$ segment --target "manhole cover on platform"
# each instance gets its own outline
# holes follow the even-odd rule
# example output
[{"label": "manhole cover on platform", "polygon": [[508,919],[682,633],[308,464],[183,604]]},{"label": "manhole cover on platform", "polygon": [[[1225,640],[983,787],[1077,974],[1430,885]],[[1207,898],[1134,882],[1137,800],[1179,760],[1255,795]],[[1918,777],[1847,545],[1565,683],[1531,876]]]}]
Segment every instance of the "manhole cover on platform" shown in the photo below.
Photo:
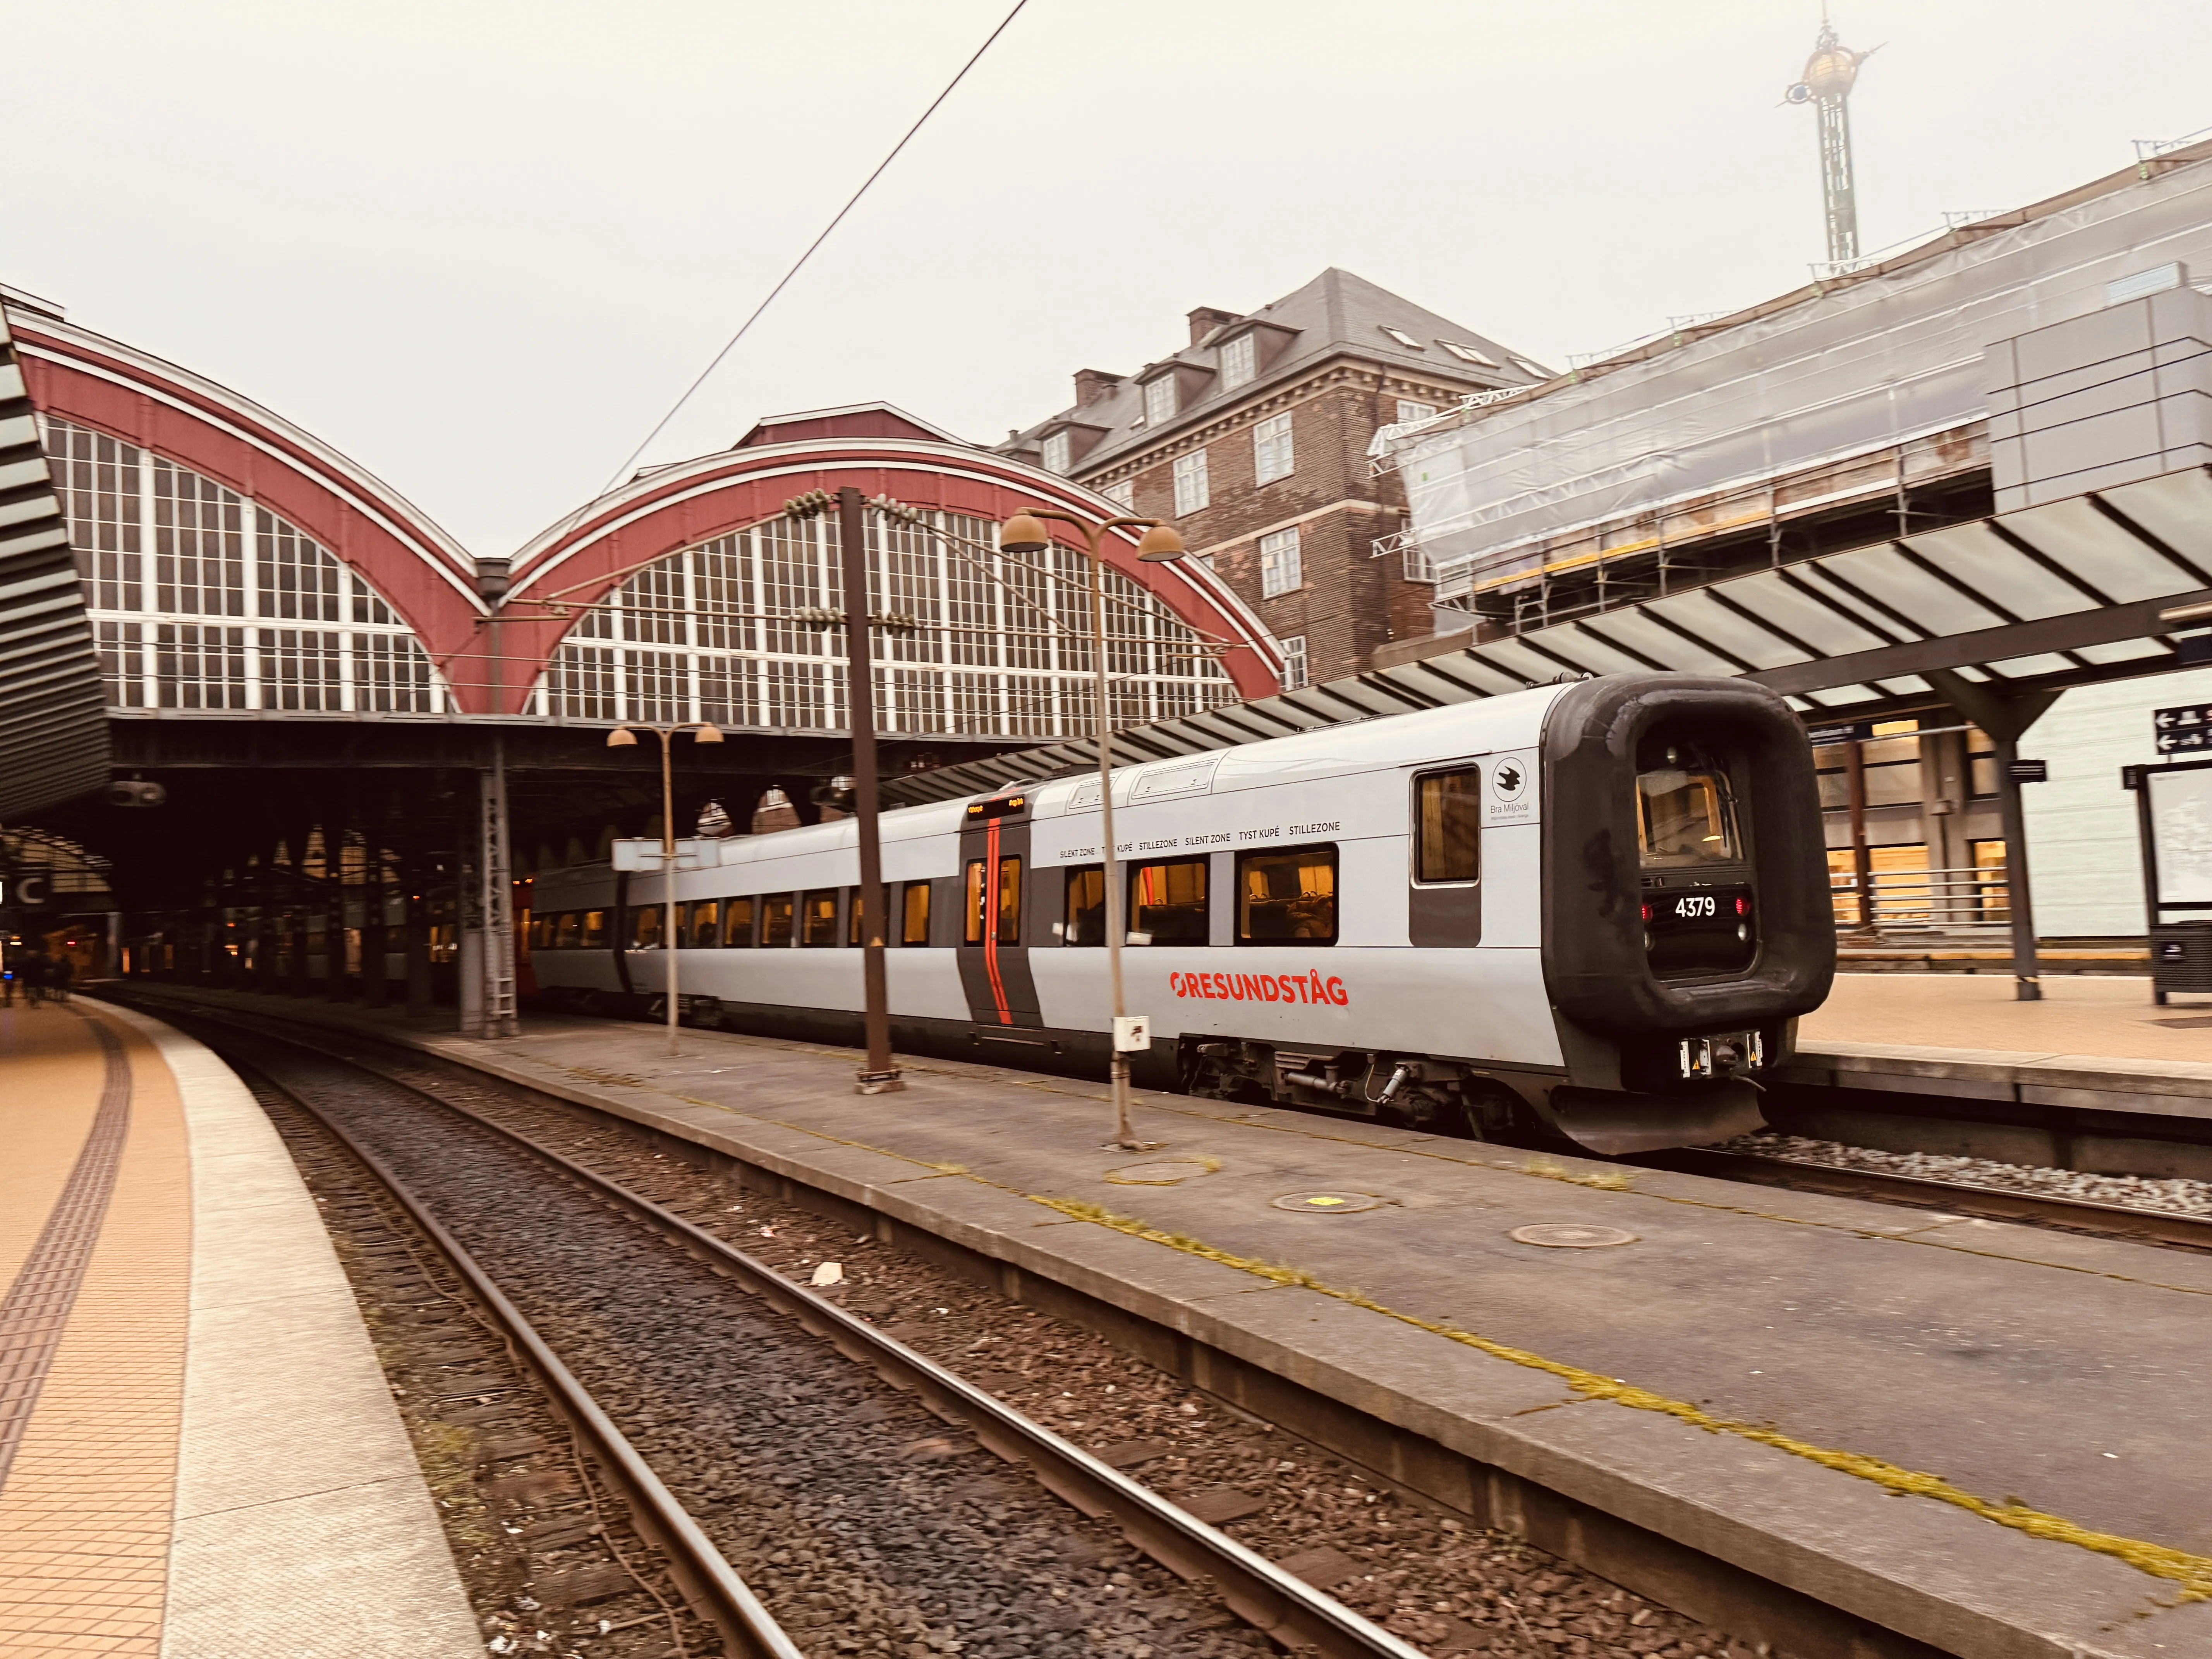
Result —
[{"label": "manhole cover on platform", "polygon": [[1567,1224],[1537,1224],[1515,1229],[1508,1235],[1517,1243],[1548,1248],[1589,1249],[1624,1245],[1636,1241],[1637,1235],[1617,1228]]},{"label": "manhole cover on platform", "polygon": [[1171,1159],[1125,1165],[1108,1171],[1103,1178],[1109,1183],[1155,1186],[1172,1186],[1186,1180],[1212,1173],[1215,1166],[1197,1159]]},{"label": "manhole cover on platform", "polygon": [[1272,1207],[1290,1211],[1319,1213],[1347,1213],[1379,1207],[1388,1200],[1370,1194],[1339,1191],[1297,1192],[1271,1200]]}]

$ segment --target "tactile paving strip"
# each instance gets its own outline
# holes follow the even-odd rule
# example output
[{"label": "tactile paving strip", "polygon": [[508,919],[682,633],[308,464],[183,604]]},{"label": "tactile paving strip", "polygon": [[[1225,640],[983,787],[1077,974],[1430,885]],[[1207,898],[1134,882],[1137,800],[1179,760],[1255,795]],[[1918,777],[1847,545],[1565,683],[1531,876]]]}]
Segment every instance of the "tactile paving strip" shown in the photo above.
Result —
[{"label": "tactile paving strip", "polygon": [[16,1453],[69,1320],[104,1221],[129,1132],[131,1090],[130,1066],[118,1036],[100,1020],[80,1013],[93,1028],[103,1051],[104,1072],[100,1105],[67,1182],[0,1308],[0,1490],[4,1490]]}]

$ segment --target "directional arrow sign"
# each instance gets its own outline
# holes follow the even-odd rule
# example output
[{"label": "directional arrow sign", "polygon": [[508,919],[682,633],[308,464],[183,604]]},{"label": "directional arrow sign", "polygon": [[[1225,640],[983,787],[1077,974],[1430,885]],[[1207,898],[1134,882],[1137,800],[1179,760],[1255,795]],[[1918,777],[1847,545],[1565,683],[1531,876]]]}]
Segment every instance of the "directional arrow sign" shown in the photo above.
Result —
[{"label": "directional arrow sign", "polygon": [[2162,708],[2154,711],[2154,725],[2156,745],[2161,754],[2212,748],[2212,704],[2196,704]]}]

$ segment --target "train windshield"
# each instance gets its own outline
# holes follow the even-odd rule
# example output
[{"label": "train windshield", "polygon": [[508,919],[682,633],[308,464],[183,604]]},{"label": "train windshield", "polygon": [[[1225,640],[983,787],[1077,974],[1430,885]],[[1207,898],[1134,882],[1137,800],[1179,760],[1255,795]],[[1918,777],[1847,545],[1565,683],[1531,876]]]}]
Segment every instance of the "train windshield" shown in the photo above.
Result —
[{"label": "train windshield", "polygon": [[1638,777],[1639,851],[1643,868],[1665,870],[1741,860],[1734,807],[1724,775],[1714,769],[1671,767],[1641,772]]}]

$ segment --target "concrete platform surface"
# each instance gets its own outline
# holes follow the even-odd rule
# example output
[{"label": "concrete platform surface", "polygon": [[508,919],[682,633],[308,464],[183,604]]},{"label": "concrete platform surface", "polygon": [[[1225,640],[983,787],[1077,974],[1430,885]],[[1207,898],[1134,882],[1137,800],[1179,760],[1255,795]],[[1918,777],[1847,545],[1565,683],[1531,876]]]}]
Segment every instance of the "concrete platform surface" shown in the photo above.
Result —
[{"label": "concrete platform surface", "polygon": [[0,1655],[92,1653],[183,1659],[288,1659],[304,1655],[452,1659],[483,1650],[429,1495],[318,1211],[270,1122],[238,1079],[210,1052],[155,1019],[80,999],[71,1005],[0,1008],[0,1274],[10,1288],[0,1307]]},{"label": "concrete platform surface", "polygon": [[1839,973],[1826,1004],[1801,1022],[1796,1060],[1784,1075],[1788,1081],[2002,1101],[2092,1112],[2212,1118],[2212,998],[2194,998],[2154,1006],[2145,978],[2082,975],[2044,977],[2042,1000],[2019,1002],[2008,976]]},{"label": "concrete platform surface", "polygon": [[[392,1036],[453,1060],[649,1123],[1072,1286],[1454,1449],[1949,1652],[1978,1656],[2212,1654],[2212,1398],[2203,1387],[2212,1309],[2212,1258],[1686,1176],[1620,1169],[1295,1113],[1158,1096],[1139,1099],[1138,1129],[1162,1149],[1139,1157],[1109,1149],[1103,1087],[973,1065],[918,1063],[898,1095],[856,1097],[848,1052],[690,1030],[674,1060],[650,1026],[532,1018],[517,1040],[477,1042],[327,1005],[162,986],[158,994]],[[1633,1240],[1613,1249],[1534,1248],[1510,1234],[1540,1223],[1620,1230]],[[1317,1191],[1350,1201],[1285,1210],[1278,1200]]]}]

